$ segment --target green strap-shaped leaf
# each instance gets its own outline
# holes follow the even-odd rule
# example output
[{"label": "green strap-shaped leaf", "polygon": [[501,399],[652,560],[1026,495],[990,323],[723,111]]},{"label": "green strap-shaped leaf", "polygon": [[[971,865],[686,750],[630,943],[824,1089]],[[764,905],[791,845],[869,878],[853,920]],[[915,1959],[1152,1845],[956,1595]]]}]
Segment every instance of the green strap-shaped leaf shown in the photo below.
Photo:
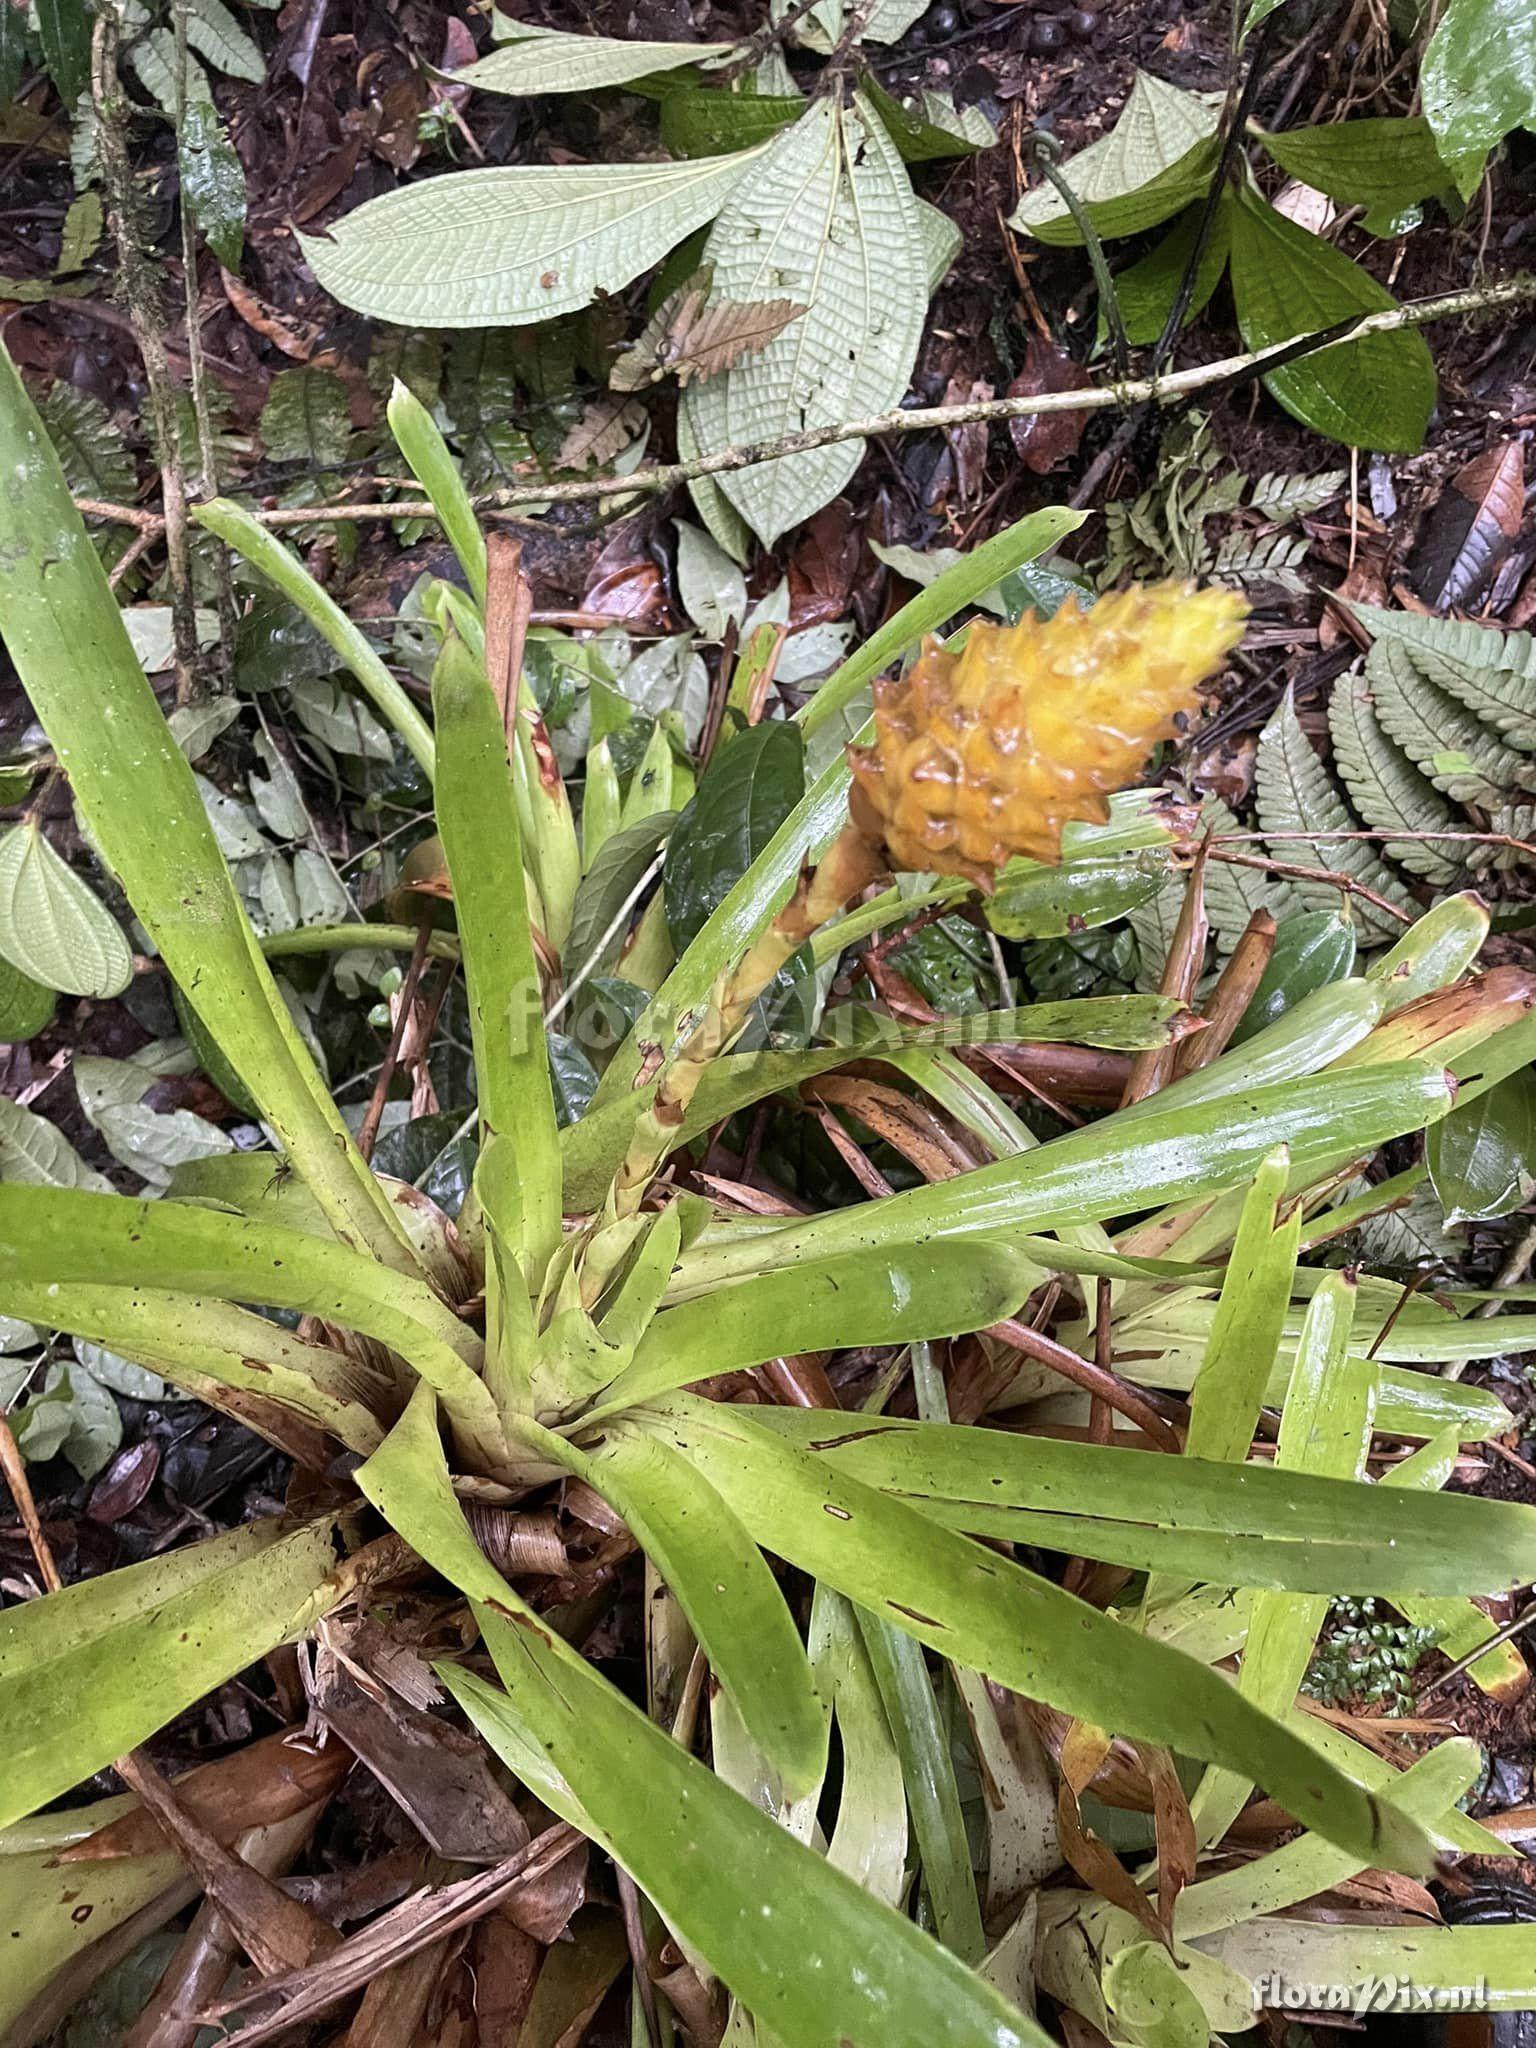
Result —
[{"label": "green strap-shaped leaf", "polygon": [[539,323],[588,304],[598,292],[615,293],[715,215],[760,156],[760,150],[686,162],[478,168],[400,188],[353,211],[322,235],[301,237],[305,258],[326,290],[352,309],[403,325],[465,328]]},{"label": "green strap-shaped leaf", "polygon": [[494,1404],[477,1371],[480,1343],[429,1288],[343,1246],[304,1233],[178,1202],[137,1200],[57,1189],[0,1187],[0,1299],[11,1278],[28,1285],[76,1281],[88,1285],[166,1288],[298,1310],[362,1331],[400,1353],[420,1376],[439,1391],[468,1451],[495,1466],[504,1461],[505,1447]]},{"label": "green strap-shaped leaf", "polygon": [[[1282,216],[1255,189],[1243,188],[1233,218],[1230,273],[1238,321],[1245,346],[1256,351],[1361,315],[1395,308],[1396,300],[1367,273],[1332,245]],[[1421,334],[1403,329],[1372,334],[1269,371],[1262,380],[1273,396],[1302,423],[1351,446],[1390,452],[1415,452],[1421,447],[1436,393],[1434,364]]]},{"label": "green strap-shaped leaf", "polygon": [[506,1242],[529,1280],[536,1280],[560,1236],[560,1154],[542,1018],[541,986],[520,878],[522,863],[521,834],[502,720],[484,672],[461,640],[450,636],[435,667],[433,697],[443,768],[436,799],[439,827],[451,877],[468,984],[481,1131],[511,1147],[515,1172],[497,1181],[515,1200],[516,1211],[497,1218]]},{"label": "green strap-shaped leaf", "polygon": [[1289,1154],[1282,1150],[1263,1163],[1245,1200],[1199,1376],[1192,1391],[1186,1453],[1191,1458],[1242,1463],[1247,1457],[1282,1334],[1297,1261],[1302,1217],[1299,1204],[1282,1223],[1277,1210],[1288,1180]]},{"label": "green strap-shaped leaf", "polygon": [[[743,358],[721,376],[691,382],[684,397],[692,437],[705,452],[882,412],[899,403],[912,373],[927,303],[927,260],[910,180],[885,127],[861,96],[845,109],[833,95],[814,101],[731,192],[705,246],[705,259],[713,268],[713,299],[750,305],[788,296],[807,309],[763,349]],[[862,459],[864,443],[854,440],[791,455],[719,478],[724,495],[767,545],[836,496]]]},{"label": "green strap-shaped leaf", "polygon": [[57,1798],[140,1743],[180,1712],[277,1646],[326,1606],[325,1589],[336,1564],[328,1519],[294,1530],[275,1520],[247,1525],[222,1537],[96,1578],[0,1612],[0,1744],[8,1760],[0,1798],[0,1826],[8,1825]]},{"label": "green strap-shaped leaf", "polygon": [[177,747],[136,657],[102,567],[71,500],[68,485],[8,354],[0,353],[0,557],[6,565],[5,642],[93,832],[173,976],[262,1109],[300,1175],[311,1186],[340,1233],[388,1264],[409,1270],[412,1260],[316,1070],[263,959],[203,809],[191,768]]},{"label": "green strap-shaped leaf", "polygon": [[1185,1457],[881,1417],[838,1417],[791,1409],[764,1409],[753,1421],[867,1485],[894,1494],[950,1526],[1080,1554],[1141,1569],[1163,1561],[1205,1581],[1325,1594],[1488,1593],[1513,1587],[1536,1573],[1536,1510],[1445,1493],[1405,1502],[1379,1488],[1308,1473],[1203,1457]]},{"label": "green strap-shaped leaf", "polygon": [[1044,1579],[927,1520],[903,1504],[777,1439],[742,1410],[676,1395],[645,1412],[648,1426],[678,1445],[718,1487],[759,1542],[938,1652],[1067,1713],[1254,1774],[1297,1818],[1382,1867],[1424,1870],[1430,1847],[1419,1828],[1324,1768],[1303,1744],[1208,1668],[1115,1622]]},{"label": "green strap-shaped leaf", "polygon": [[[1371,1437],[1375,1368],[1349,1356],[1356,1292],[1353,1277],[1330,1273],[1309,1306],[1282,1415],[1275,1469],[1343,1478],[1362,1472]],[[1326,1595],[1260,1593],[1252,1610],[1239,1676],[1240,1695],[1275,1712],[1295,1701],[1328,1608]],[[1205,1775],[1191,1802],[1192,1817],[1202,1845],[1219,1841],[1245,1804],[1254,1781],[1245,1774],[1215,1767]]]},{"label": "green strap-shaped leaf", "polygon": [[683,1609],[717,1679],[728,1692],[747,1731],[780,1778],[787,1797],[799,1797],[820,1782],[827,1762],[827,1715],[815,1692],[809,1661],[780,1591],[760,1552],[720,1494],[671,1447],[648,1435],[610,1427],[590,1456],[571,1451],[571,1467],[616,1507]]},{"label": "green strap-shaped leaf", "polygon": [[290,599],[321,634],[366,691],[374,705],[405,742],[429,779],[436,773],[433,736],[415,704],[364,635],[277,536],[257,522],[245,508],[228,499],[216,499],[194,509],[196,521],[231,546]]},{"label": "green strap-shaped leaf", "polygon": [[728,1290],[664,1312],[650,1326],[638,1344],[633,1361],[606,1390],[601,1404],[605,1413],[717,1373],[743,1368],[782,1355],[861,1344],[890,1344],[965,1333],[1011,1315],[1038,1280],[1038,1269],[1003,1245],[956,1245],[935,1252],[919,1248],[889,1256],[841,1258],[762,1275]]},{"label": "green strap-shaped leaf", "polygon": [[29,819],[0,839],[0,953],[11,965],[44,987],[82,996],[109,997],[120,994],[132,978],[132,955],[119,925],[96,896],[51,847],[34,820]]},{"label": "green strap-shaped leaf", "polygon": [[1290,1145],[1294,1173],[1305,1174],[1316,1161],[1371,1152],[1391,1138],[1437,1120],[1451,1106],[1451,1086],[1440,1067],[1404,1062],[1356,1069],[1229,1095],[1178,1110],[1106,1119],[1095,1126],[945,1181],[718,1247],[696,1247],[680,1261],[678,1294],[704,1291],[725,1279],[816,1258],[920,1244],[934,1239],[1044,1231],[1132,1212],[1158,1199],[1191,1202],[1247,1182],[1277,1144]]},{"label": "green strap-shaped leaf", "polygon": [[556,1812],[584,1829],[623,1865],[664,1916],[787,2048],[1046,2048],[1046,2035],[905,1918],[873,1898],[704,1767],[609,1685],[519,1600],[474,1541],[455,1499],[428,1395],[421,1389],[383,1447],[356,1475],[362,1491],[421,1556],[471,1597],[507,1692],[503,1693],[455,1666],[439,1665],[439,1675],[498,1754]]},{"label": "green strap-shaped leaf", "polygon": [[386,1400],[390,1390],[378,1385],[345,1353],[302,1341],[271,1320],[231,1304],[152,1288],[7,1281],[2,1285],[9,1312],[49,1328],[84,1337],[157,1372],[216,1407],[248,1421],[251,1403],[279,1405],[330,1433],[349,1450],[366,1457],[377,1446],[383,1432],[369,1399]]},{"label": "green strap-shaped leaf", "polygon": [[403,381],[396,377],[387,408],[388,421],[396,443],[436,509],[441,526],[464,571],[473,598],[482,608],[486,602],[487,554],[485,540],[458,465],[430,412]]}]

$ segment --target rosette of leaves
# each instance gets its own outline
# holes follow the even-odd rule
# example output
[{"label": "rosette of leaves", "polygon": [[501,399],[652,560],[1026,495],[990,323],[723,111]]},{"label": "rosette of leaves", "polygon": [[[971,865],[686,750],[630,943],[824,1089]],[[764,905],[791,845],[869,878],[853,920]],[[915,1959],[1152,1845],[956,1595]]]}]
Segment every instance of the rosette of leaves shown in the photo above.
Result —
[{"label": "rosette of leaves", "polygon": [[[1114,277],[1127,338],[1136,346],[1156,342],[1170,316],[1219,157],[1219,104],[1141,73],[1113,130],[1062,167],[1096,233],[1108,242],[1173,224],[1152,249]],[[1223,275],[1229,276],[1238,327],[1246,347],[1257,351],[1397,303],[1362,266],[1270,205],[1245,164],[1242,181],[1222,189],[1186,316],[1193,319],[1208,303]],[[1262,381],[1275,399],[1304,424],[1355,447],[1393,452],[1419,449],[1436,393],[1432,359],[1420,334],[1401,330],[1376,334],[1275,368]],[[1290,175],[1342,205],[1363,205],[1367,232],[1397,233],[1403,211],[1425,198],[1454,196],[1455,181],[1427,120],[1416,117],[1353,120],[1275,134],[1254,129],[1252,141]],[[1010,225],[1053,246],[1080,246],[1082,232],[1053,187],[1043,184],[1023,198]]]},{"label": "rosette of leaves", "polygon": [[[466,1603],[483,1657],[445,1656],[437,1675],[520,1787],[562,1826],[535,1847],[566,1856],[572,1828],[629,1872],[670,1931],[785,2048],[1016,2048],[1048,2039],[1026,2012],[1039,1933],[1041,1980],[1057,1995],[1045,1902],[1021,1898],[1002,1834],[990,1850],[988,1928],[933,1679],[986,1707],[978,1675],[1099,1731],[1204,1763],[1212,1846],[1257,1783],[1303,1825],[1315,1868],[1429,1870],[1442,1839],[1465,1846],[1454,1754],[1413,1783],[1352,1746],[1319,1749],[1293,1715],[1285,1679],[1316,1602],[1346,1596],[1462,1601],[1536,1575],[1536,1516],[1520,1506],[1440,1493],[1457,1445],[1509,1427],[1491,1394],[1396,1366],[1404,1344],[1521,1349],[1523,1316],[1436,1327],[1373,1295],[1357,1346],[1341,1280],[1295,1268],[1299,1219],[1348,1162],[1445,1117],[1453,1092],[1441,1066],[1376,1033],[1388,1003],[1460,971],[1439,953],[1379,986],[1353,985],[1325,1030],[1258,1038],[1155,1099],[1043,1146],[949,1054],[950,1025],[903,1030],[880,1016],[806,1053],[719,1054],[667,1138],[674,1149],[767,1095],[872,1053],[959,1121],[981,1162],[906,1192],[757,1229],[663,1185],[615,1218],[607,1198],[679,1044],[845,823],[850,770],[839,752],[820,770],[702,920],[611,1061],[587,1112],[559,1132],[532,920],[571,886],[574,825],[522,702],[514,739],[481,659],[489,556],[440,441],[396,398],[401,443],[459,552],[468,586],[428,611],[441,637],[426,758],[442,848],[440,902],[465,976],[478,1094],[472,1188],[455,1229],[427,1197],[365,1164],[266,967],[190,770],[153,697],[36,417],[7,358],[0,361],[0,456],[28,481],[0,507],[11,574],[5,639],[87,819],[190,1011],[257,1104],[279,1152],[203,1157],[147,1201],[61,1185],[0,1186],[0,1314],[84,1340],[231,1410],[317,1477],[306,1507],[22,1604],[0,1615],[0,1731],[9,1761],[3,1823],[34,1813],[364,1588],[447,1585]],[[1002,1431],[774,1411],[686,1391],[774,1357],[960,1335],[1011,1317],[1037,1287],[1104,1274],[1125,1284],[1148,1374],[1176,1375],[1196,1343],[1214,1347],[1203,1441],[1188,1458]],[[531,1500],[576,1478],[628,1526],[664,1590],[645,1609],[712,1672],[711,1761],[586,1661],[576,1609],[550,1614],[479,1547],[463,1500]],[[812,739],[884,665],[1058,539],[1072,518],[1037,514],[950,571],[837,669],[795,723]],[[1130,1612],[1108,1616],[973,1533],[1210,1588],[1225,1634],[1181,1648]],[[967,1035],[1157,1048],[1188,1026],[1167,998],[1125,996],[964,1019]],[[13,2019],[61,1972],[83,1989],[145,1897],[126,1881],[101,1908],[0,1952],[0,1996]],[[1234,1261],[1212,1326],[1210,1268],[1192,1286],[1139,1248],[1136,1219],[1159,1202],[1190,1206],[1181,1254]],[[1382,1428],[1450,1447],[1415,1471],[1416,1498],[1357,1476],[1373,1398]],[[733,796],[712,818],[783,808],[781,774],[739,733],[721,756]],[[1,1843],[13,1927],[59,1899],[34,1830]],[[1251,1679],[1219,1674],[1244,1597],[1271,1602]],[[1285,1411],[1275,1467],[1241,1462],[1261,1402]],[[1497,1075],[1515,1029],[1478,1039],[1462,1102]],[[773,1556],[816,1582],[808,1632],[769,1563]],[[1517,1958],[1458,1944],[1445,1959],[1503,1982]],[[918,1925],[906,1871],[911,1841],[938,1939]],[[304,1973],[252,1991],[283,2000],[316,1989]],[[983,1714],[976,1753],[1013,1776]],[[1061,1860],[1054,1838],[1028,1861],[1037,1882]],[[205,507],[204,525],[240,534],[227,508]],[[1246,1965],[1221,1951],[1229,1993]]]},{"label": "rosette of leaves", "polygon": [[[869,78],[806,99],[783,64],[737,77],[731,60],[754,62],[747,46],[637,42],[532,29],[497,16],[500,47],[455,75],[456,82],[506,94],[575,93],[625,85],[655,98],[669,161],[474,169],[411,186],[370,202],[303,245],[318,279],[345,304],[384,320],[458,327],[537,324],[620,291],[691,237],[707,230],[703,270],[674,292],[614,381],[624,391],[671,372],[686,384],[678,442],[685,455],[765,440],[886,410],[900,402],[912,371],[928,297],[959,246],[955,230],[915,195],[905,165],[974,152],[996,140],[986,120],[929,92],[904,105]],[[791,455],[693,487],[701,515],[721,545],[742,559],[749,530],[768,544],[835,496],[861,458],[860,442]],[[891,40],[920,12],[905,0],[877,8],[860,32],[863,40]],[[800,25],[808,48],[828,49],[830,4]]]}]

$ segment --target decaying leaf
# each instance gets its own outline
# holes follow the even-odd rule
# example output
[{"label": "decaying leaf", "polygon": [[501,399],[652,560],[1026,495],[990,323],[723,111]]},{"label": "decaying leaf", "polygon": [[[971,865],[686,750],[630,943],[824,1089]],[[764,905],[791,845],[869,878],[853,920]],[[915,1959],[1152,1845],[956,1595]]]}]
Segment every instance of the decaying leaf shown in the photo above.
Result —
[{"label": "decaying leaf", "polygon": [[1525,498],[1525,465],[1523,441],[1516,437],[1495,445],[1462,467],[1430,511],[1409,567],[1420,596],[1439,610],[1472,604],[1486,591],[1498,564],[1520,535]]},{"label": "decaying leaf", "polygon": [[722,300],[709,305],[714,266],[704,265],[660,305],[633,347],[616,359],[609,380],[614,391],[636,391],[672,373],[684,386],[692,379],[718,375],[749,354],[765,349],[789,324],[802,316],[807,307],[785,298],[749,303]]},{"label": "decaying leaf", "polygon": [[634,440],[645,424],[644,412],[637,402],[616,397],[606,397],[586,406],[580,418],[567,433],[556,455],[555,467],[559,469],[603,468]]}]

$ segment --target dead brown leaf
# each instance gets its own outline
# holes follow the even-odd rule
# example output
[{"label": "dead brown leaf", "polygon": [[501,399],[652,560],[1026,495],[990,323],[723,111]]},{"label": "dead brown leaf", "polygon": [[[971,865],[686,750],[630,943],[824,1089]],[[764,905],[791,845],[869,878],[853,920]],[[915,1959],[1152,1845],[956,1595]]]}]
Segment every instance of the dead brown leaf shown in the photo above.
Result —
[{"label": "dead brown leaf", "polygon": [[581,416],[564,437],[555,459],[555,468],[582,470],[590,467],[605,468],[636,438],[645,425],[646,413],[638,401],[617,396],[606,396],[586,405]]},{"label": "dead brown leaf", "polygon": [[[1009,422],[1010,438],[1026,469],[1043,476],[1075,455],[1088,417],[1085,412],[1059,411],[1024,416]],[[1029,397],[1088,388],[1092,381],[1085,369],[1065,351],[1032,332],[1028,339],[1023,366],[1007,390],[1007,397]]]},{"label": "dead brown leaf", "polygon": [[1428,515],[1409,565],[1419,595],[1440,611],[1473,604],[1486,591],[1501,559],[1520,536],[1525,496],[1525,462],[1523,441],[1513,439],[1493,446],[1459,470]]},{"label": "dead brown leaf", "polygon": [[[320,1749],[300,1745],[295,1727],[263,1739],[227,1757],[195,1768],[174,1781],[175,1794],[183,1807],[224,1844],[232,1843],[245,1830],[286,1819],[331,1794],[351,1767],[352,1754],[337,1744]],[[155,1817],[141,1807],[61,1852],[59,1862],[106,1860],[163,1853],[169,1844]]]},{"label": "dead brown leaf", "polygon": [[787,298],[751,303],[720,301],[711,306],[708,302],[713,283],[712,266],[704,266],[659,306],[634,346],[618,357],[610,373],[610,387],[619,392],[637,391],[671,374],[682,384],[723,373],[746,355],[764,349],[807,308]]}]

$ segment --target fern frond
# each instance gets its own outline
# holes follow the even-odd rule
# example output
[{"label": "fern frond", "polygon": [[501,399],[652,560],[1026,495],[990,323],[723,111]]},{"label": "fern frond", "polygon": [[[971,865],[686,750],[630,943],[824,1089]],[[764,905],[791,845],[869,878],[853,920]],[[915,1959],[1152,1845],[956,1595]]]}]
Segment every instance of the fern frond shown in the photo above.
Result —
[{"label": "fern frond", "polygon": [[1281,473],[1267,473],[1254,483],[1249,499],[1250,508],[1271,521],[1290,523],[1316,512],[1339,494],[1348,481],[1348,471],[1342,469],[1313,476]]},{"label": "fern frond", "polygon": [[1329,705],[1329,723],[1336,768],[1353,806],[1367,826],[1375,831],[1403,830],[1405,837],[1384,842],[1381,851],[1437,887],[1452,888],[1461,880],[1462,866],[1444,844],[1413,835],[1455,830],[1465,822],[1387,736],[1376,717],[1365,677],[1357,675],[1339,679]]},{"label": "fern frond", "polygon": [[[1205,877],[1205,907],[1218,950],[1224,955],[1232,953],[1254,911],[1267,908],[1278,921],[1302,907],[1293,884],[1286,878],[1255,868],[1233,865],[1214,859],[1208,861]],[[1207,796],[1201,813],[1201,826],[1218,835],[1244,830],[1239,820],[1219,797]],[[1251,841],[1236,846],[1231,850],[1243,853],[1263,851],[1261,844]]]},{"label": "fern frond", "polygon": [[[1418,671],[1498,733],[1509,746],[1528,752],[1536,751],[1536,675],[1528,675],[1515,668],[1466,662],[1426,646],[1409,648],[1410,658]],[[1509,639],[1528,637],[1509,635]]]},{"label": "fern frond", "polygon": [[1494,807],[1520,790],[1536,787],[1536,769],[1528,759],[1504,745],[1489,727],[1421,673],[1407,645],[1394,637],[1377,640],[1367,659],[1366,669],[1378,721],[1433,785],[1458,802]]},{"label": "fern frond", "polygon": [[[1259,823],[1266,833],[1359,830],[1338,789],[1302,728],[1289,691],[1260,737],[1256,767]],[[1356,839],[1301,839],[1278,840],[1271,848],[1276,858],[1341,873],[1410,912],[1417,907],[1405,888],[1367,842]],[[1351,894],[1351,909],[1364,939],[1377,943],[1393,940],[1401,933],[1398,923],[1361,896]],[[1297,882],[1298,893],[1309,908],[1336,909],[1338,892],[1323,882]]]},{"label": "fern frond", "polygon": [[1376,640],[1386,636],[1404,642],[1414,653],[1427,652],[1474,668],[1489,665],[1513,670],[1536,684],[1536,638],[1525,632],[1504,632],[1474,623],[1407,612],[1397,612],[1360,602],[1350,602],[1349,607]]},{"label": "fern frond", "polygon": [[[1524,801],[1500,806],[1488,814],[1488,830],[1529,843],[1536,842],[1536,803]],[[1531,865],[1531,857],[1514,849],[1483,843],[1469,848],[1469,866],[1478,871],[1506,872]]]},{"label": "fern frond", "polygon": [[1440,1201],[1428,1184],[1418,1188],[1403,1209],[1385,1211],[1362,1222],[1358,1234],[1360,1247],[1372,1266],[1418,1266],[1429,1260],[1439,1264],[1461,1256],[1465,1247],[1445,1232]]}]

